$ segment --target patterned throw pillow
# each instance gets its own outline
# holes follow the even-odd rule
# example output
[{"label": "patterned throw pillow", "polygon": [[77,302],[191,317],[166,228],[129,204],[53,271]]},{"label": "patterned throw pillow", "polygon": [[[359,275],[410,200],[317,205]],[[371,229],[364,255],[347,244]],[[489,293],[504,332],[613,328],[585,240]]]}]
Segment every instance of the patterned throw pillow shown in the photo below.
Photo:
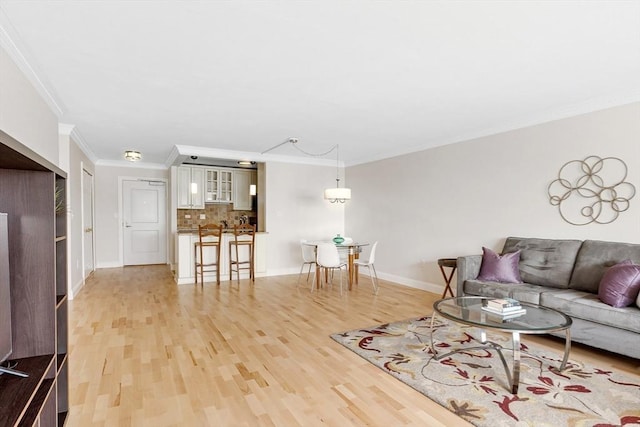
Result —
[{"label": "patterned throw pillow", "polygon": [[636,299],[640,300],[640,265],[633,264],[631,260],[625,260],[609,268],[605,273],[600,283],[598,291],[598,296],[601,301],[616,308],[625,307],[631,305]]},{"label": "patterned throw pillow", "polygon": [[508,253],[501,256],[489,248],[483,247],[483,254],[480,272],[477,279],[482,281],[506,283],[522,283],[519,271],[520,250],[512,253]]}]

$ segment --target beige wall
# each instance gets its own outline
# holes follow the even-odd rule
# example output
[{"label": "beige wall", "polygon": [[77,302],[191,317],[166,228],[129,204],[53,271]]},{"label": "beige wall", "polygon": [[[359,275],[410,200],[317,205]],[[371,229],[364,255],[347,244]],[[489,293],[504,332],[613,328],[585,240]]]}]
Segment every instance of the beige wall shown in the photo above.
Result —
[{"label": "beige wall", "polygon": [[5,132],[55,165],[59,165],[58,146],[58,119],[35,89],[18,68],[4,49],[0,46],[0,128]]},{"label": "beige wall", "polygon": [[[95,210],[96,268],[102,268],[117,267],[122,266],[122,243],[120,239],[121,229],[119,206],[119,178],[142,178],[165,179],[169,185],[169,170],[140,168],[135,166],[127,167],[109,166],[97,164],[95,171]],[[173,259],[172,245],[168,244],[168,259]],[[168,213],[167,218],[171,218]]]},{"label": "beige wall", "polygon": [[346,215],[346,231],[359,239],[380,241],[376,263],[380,276],[410,285],[441,291],[443,280],[436,264],[438,258],[480,253],[483,245],[499,250],[507,236],[585,239],[594,239],[640,243],[640,194],[631,200],[631,208],[611,224],[576,226],[564,222],[559,215],[557,207],[551,206],[547,196],[547,188],[565,162],[593,155],[618,157],[626,162],[629,171],[628,178],[640,193],[640,103],[636,103],[455,144],[376,162],[347,168],[347,182],[353,191],[353,199],[348,205]]},{"label": "beige wall", "polygon": [[274,162],[268,162],[266,166],[266,230],[269,234],[267,238],[267,275],[298,273],[302,261],[299,240],[304,239],[327,239],[339,233],[344,235],[344,204],[333,204],[323,199],[324,188],[335,186],[335,167],[302,165]]}]

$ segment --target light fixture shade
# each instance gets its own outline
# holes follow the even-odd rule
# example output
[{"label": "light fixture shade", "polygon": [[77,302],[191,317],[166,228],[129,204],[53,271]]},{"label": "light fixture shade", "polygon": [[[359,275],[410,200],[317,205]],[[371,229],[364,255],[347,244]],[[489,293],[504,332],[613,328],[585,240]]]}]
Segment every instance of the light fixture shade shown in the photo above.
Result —
[{"label": "light fixture shade", "polygon": [[324,194],[324,198],[333,202],[343,202],[351,199],[351,188],[341,188],[337,187],[333,188],[325,189]]},{"label": "light fixture shade", "polygon": [[133,162],[141,160],[142,156],[140,152],[132,150],[128,150],[124,152],[124,157],[125,159]]}]

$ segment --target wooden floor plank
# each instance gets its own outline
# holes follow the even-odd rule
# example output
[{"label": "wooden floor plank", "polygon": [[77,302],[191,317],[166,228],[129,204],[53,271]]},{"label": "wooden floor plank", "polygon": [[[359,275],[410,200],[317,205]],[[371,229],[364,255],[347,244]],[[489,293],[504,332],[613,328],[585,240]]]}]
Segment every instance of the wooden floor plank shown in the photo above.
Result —
[{"label": "wooden floor plank", "polygon": [[[144,266],[97,270],[75,299],[69,302],[70,411],[68,426],[293,426],[464,426],[468,424],[432,401],[331,340],[330,334],[429,314],[438,295],[381,281],[379,294],[374,296],[366,281],[340,297],[339,288],[326,287],[312,294],[307,286],[296,287],[297,275],[257,278],[254,284],[248,282],[177,286],[167,266]],[[571,356],[605,367],[614,367],[640,376],[640,361],[575,345]],[[543,337],[525,337],[558,351],[562,349],[560,341]]]}]

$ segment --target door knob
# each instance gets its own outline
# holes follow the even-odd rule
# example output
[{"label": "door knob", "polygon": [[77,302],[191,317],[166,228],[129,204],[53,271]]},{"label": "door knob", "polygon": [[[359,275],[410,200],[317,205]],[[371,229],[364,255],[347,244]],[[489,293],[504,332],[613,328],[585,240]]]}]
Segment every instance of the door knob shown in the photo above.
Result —
[{"label": "door knob", "polygon": [[84,231],[87,233],[91,232],[94,230],[90,227],[86,228]]}]

